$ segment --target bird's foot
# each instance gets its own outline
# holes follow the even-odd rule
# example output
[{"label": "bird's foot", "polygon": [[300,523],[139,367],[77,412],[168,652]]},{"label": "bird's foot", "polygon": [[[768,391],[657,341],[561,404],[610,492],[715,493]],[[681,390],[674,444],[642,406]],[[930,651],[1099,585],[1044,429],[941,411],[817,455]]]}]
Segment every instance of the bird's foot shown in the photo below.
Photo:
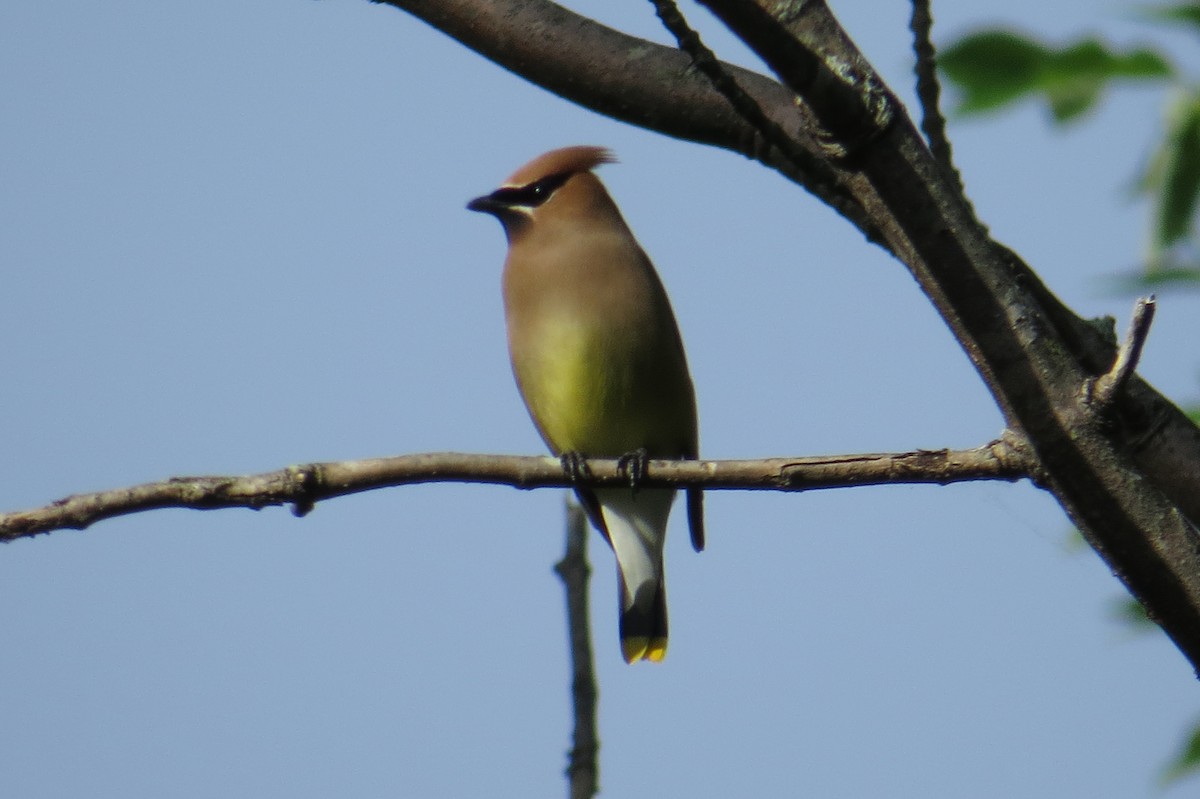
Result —
[{"label": "bird's foot", "polygon": [[569,451],[560,454],[560,463],[569,480],[574,483],[578,483],[591,477],[591,472],[587,462],[586,456],[579,452],[575,451]]},{"label": "bird's foot", "polygon": [[643,447],[627,453],[618,458],[618,470],[628,478],[631,489],[636,493],[640,483],[646,475],[649,459],[647,450]]}]

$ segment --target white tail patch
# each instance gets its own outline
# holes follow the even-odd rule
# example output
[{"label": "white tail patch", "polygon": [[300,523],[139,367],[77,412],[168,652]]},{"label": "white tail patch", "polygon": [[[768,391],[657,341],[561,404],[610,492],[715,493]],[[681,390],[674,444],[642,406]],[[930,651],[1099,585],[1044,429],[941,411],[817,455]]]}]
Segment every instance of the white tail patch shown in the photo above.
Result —
[{"label": "white tail patch", "polygon": [[[628,488],[593,489],[599,503],[624,583],[624,594],[630,606],[644,585],[657,586],[663,574],[663,551],[669,514],[676,491],[669,489],[643,489],[636,492]],[[643,597],[652,598],[657,590],[641,591]]]}]

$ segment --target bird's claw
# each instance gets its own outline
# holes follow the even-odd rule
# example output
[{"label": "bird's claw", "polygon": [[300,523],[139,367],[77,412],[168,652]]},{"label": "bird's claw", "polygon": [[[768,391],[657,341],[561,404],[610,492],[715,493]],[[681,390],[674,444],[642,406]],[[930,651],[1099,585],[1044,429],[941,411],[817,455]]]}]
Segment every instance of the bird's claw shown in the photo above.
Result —
[{"label": "bird's claw", "polygon": [[646,448],[639,449],[626,453],[618,458],[618,470],[628,478],[631,489],[636,492],[647,471],[649,458]]},{"label": "bird's claw", "polygon": [[[627,479],[631,488],[636,492],[647,472],[649,459],[646,448],[641,448],[621,455],[617,460],[618,471]],[[561,465],[569,480],[575,484],[591,478],[591,471],[586,458],[582,453],[575,451],[563,452],[559,457]]]},{"label": "bird's claw", "polygon": [[588,465],[586,457],[582,453],[575,451],[569,451],[560,454],[560,463],[569,480],[574,483],[578,483],[591,477],[590,467]]}]

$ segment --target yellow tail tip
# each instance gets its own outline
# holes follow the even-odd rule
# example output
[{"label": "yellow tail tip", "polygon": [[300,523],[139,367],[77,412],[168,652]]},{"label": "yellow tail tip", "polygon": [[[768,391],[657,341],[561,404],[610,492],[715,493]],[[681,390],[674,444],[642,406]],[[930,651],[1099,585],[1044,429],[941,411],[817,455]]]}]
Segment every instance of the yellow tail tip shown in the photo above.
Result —
[{"label": "yellow tail tip", "polygon": [[631,663],[641,660],[647,660],[653,662],[660,662],[665,658],[667,646],[667,638],[630,637],[622,639],[621,644],[623,657],[626,663]]}]

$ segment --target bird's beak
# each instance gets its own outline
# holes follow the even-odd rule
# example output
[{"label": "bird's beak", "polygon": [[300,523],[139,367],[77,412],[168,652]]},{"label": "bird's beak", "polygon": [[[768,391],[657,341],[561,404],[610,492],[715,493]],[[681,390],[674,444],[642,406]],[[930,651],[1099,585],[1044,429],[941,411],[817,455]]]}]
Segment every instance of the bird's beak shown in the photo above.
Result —
[{"label": "bird's beak", "polygon": [[494,214],[503,208],[503,204],[494,199],[491,194],[472,199],[466,206],[468,210],[485,213]]}]

